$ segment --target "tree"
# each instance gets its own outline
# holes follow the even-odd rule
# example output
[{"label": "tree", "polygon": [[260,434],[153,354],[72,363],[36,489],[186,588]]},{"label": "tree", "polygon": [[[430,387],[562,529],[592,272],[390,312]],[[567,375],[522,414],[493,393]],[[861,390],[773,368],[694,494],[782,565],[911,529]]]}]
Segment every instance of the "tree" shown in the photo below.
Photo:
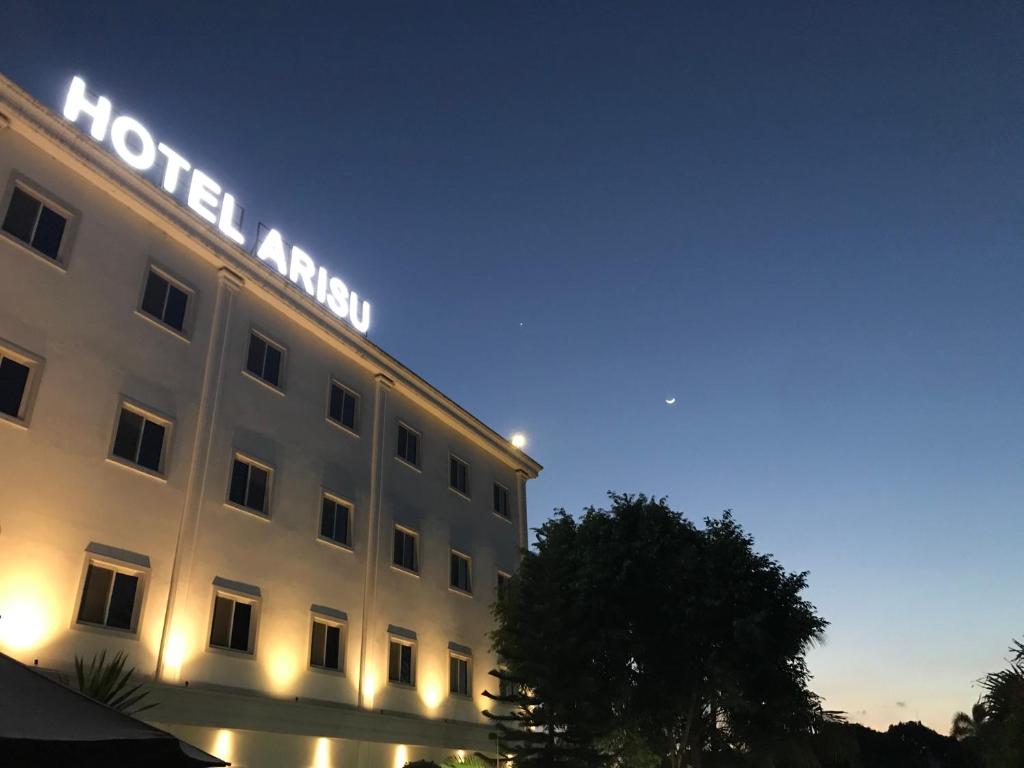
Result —
[{"label": "tree", "polygon": [[970,716],[964,712],[958,712],[953,718],[950,735],[958,741],[963,742],[979,738],[986,727],[989,718],[985,703],[980,700],[973,705]]},{"label": "tree", "polygon": [[809,754],[808,740],[820,708],[809,688],[804,653],[827,625],[800,595],[806,584],[806,573],[789,574],[770,556],[755,552],[752,539],[727,512],[697,528],[660,498],[610,494],[610,509],[589,508],[578,522],[562,511],[538,529],[538,551],[525,554],[520,570],[495,608],[494,649],[505,664],[498,674],[516,689],[496,699],[516,708],[510,714],[492,714],[518,765],[623,765],[626,753],[671,767],[724,765],[723,758]]},{"label": "tree", "polygon": [[[119,651],[108,663],[105,650],[98,654],[94,656],[87,667],[84,660],[76,655],[74,660],[75,672],[75,682],[79,691],[90,698],[121,712],[134,715],[155,707],[155,702],[139,706],[148,693],[140,684],[129,687],[135,668],[125,670],[127,655]],[[70,686],[70,681],[61,674],[60,681],[65,685]]]}]

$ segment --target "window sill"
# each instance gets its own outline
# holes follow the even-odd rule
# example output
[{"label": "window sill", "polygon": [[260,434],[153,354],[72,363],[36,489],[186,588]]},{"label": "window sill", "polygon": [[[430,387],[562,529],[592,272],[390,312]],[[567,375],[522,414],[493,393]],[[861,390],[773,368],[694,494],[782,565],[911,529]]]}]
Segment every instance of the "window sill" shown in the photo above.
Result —
[{"label": "window sill", "polygon": [[394,688],[401,689],[409,691],[415,691],[416,687],[415,683],[405,683],[388,679],[387,685]]},{"label": "window sill", "polygon": [[0,423],[5,423],[16,429],[27,431],[29,427],[27,416],[24,420],[4,413],[0,413]]},{"label": "window sill", "polygon": [[139,309],[136,309],[134,314],[143,319],[149,323],[181,341],[189,344],[191,340],[183,331],[180,331]]},{"label": "window sill", "polygon": [[473,698],[472,694],[466,694],[451,692],[450,690],[449,694],[449,698],[462,701],[472,702]]},{"label": "window sill", "polygon": [[473,594],[471,590],[466,590],[459,587],[450,584],[448,588],[450,592],[469,598],[473,598]]},{"label": "window sill", "polygon": [[254,651],[251,652],[211,645],[207,645],[205,649],[208,652],[242,660],[255,661],[256,656]]},{"label": "window sill", "polygon": [[336,669],[318,666],[311,664],[308,667],[308,671],[319,674],[326,675],[333,678],[346,678],[345,669]]},{"label": "window sill", "polygon": [[160,482],[167,483],[167,479],[166,474],[140,466],[129,461],[116,456],[111,455],[106,458],[107,462]]},{"label": "window sill", "polygon": [[269,514],[255,510],[229,501],[225,503],[225,507],[236,511],[244,513],[250,516],[265,522],[270,522],[271,519]]},{"label": "window sill", "polygon": [[401,464],[421,474],[422,474],[422,468],[418,465],[412,463],[400,456],[395,455],[394,459]]},{"label": "window sill", "polygon": [[48,264],[63,274],[67,273],[67,265],[59,259],[53,259],[39,251],[23,241],[4,230],[0,229],[0,236],[3,240],[38,259]]},{"label": "window sill", "polygon": [[267,381],[252,373],[248,369],[242,368],[242,374],[249,379],[257,383],[272,392],[281,397],[285,397],[285,392],[282,388]]},{"label": "window sill", "polygon": [[326,418],[327,423],[333,427],[350,436],[356,438],[360,437],[359,433],[353,428],[348,427],[348,426],[329,417]]},{"label": "window sill", "polygon": [[408,575],[416,578],[420,578],[420,573],[400,565],[391,562],[391,567],[394,571]]},{"label": "window sill", "polygon": [[511,516],[502,514],[502,513],[492,510],[492,514],[504,522],[510,524],[512,524]]},{"label": "window sill", "polygon": [[468,494],[461,491],[449,485],[448,490],[457,496],[467,501],[472,501],[472,498]]},{"label": "window sill", "polygon": [[106,637],[120,637],[128,640],[139,641],[138,631],[124,629],[86,622],[76,620],[72,626],[73,630],[86,632]]},{"label": "window sill", "polygon": [[317,536],[316,540],[333,548],[352,553],[353,549],[351,545],[340,542],[321,536]]}]

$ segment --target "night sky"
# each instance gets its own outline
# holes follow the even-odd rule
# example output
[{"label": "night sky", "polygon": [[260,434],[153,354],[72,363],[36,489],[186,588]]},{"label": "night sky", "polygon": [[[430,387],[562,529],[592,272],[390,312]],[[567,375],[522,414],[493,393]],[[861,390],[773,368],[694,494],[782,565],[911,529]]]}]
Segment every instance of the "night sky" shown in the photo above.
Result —
[{"label": "night sky", "polygon": [[53,4],[6,2],[0,36],[0,70],[45,104],[58,109],[74,73],[231,190],[245,208],[249,232],[263,220],[335,271],[375,305],[370,338],[504,435],[522,429],[546,472],[530,485],[531,525],[560,505],[572,511],[603,502],[607,489],[664,495],[695,520],[728,507],[791,570],[811,570],[809,597],[832,623],[826,645],[810,654],[815,687],[832,707],[874,726],[918,718],[940,730],[979,696],[971,681],[1000,666],[1012,636],[1024,634],[1020,602],[1024,433],[1021,173],[1024,169],[1024,9],[1016,2],[727,3],[407,2],[260,9],[253,3]]}]

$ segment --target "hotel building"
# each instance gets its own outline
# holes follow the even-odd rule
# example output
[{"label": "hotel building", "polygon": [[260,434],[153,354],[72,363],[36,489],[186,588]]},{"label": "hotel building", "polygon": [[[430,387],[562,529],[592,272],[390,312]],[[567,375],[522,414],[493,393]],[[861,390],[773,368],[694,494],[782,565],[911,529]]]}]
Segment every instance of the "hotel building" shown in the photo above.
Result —
[{"label": "hotel building", "polygon": [[[502,579],[514,571],[527,536],[525,485],[542,467],[383,351],[312,293],[229,237],[100,140],[96,115],[76,123],[47,109],[0,76],[0,651],[47,669],[69,670],[76,655],[125,651],[159,704],[143,717],[238,766],[396,766],[421,758],[440,760],[458,751],[494,753],[483,690],[494,689],[490,607]],[[121,143],[142,152],[146,141],[128,141],[121,122]]]}]

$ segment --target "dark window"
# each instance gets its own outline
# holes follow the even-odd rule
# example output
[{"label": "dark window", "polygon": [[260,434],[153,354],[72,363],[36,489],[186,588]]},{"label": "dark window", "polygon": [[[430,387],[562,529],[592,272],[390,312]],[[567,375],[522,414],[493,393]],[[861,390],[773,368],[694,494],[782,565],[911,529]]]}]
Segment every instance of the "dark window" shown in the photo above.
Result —
[{"label": "dark window", "polygon": [[419,466],[418,449],[419,435],[405,426],[400,424],[398,430],[398,436],[397,455],[404,460],[414,465]]},{"label": "dark window", "polygon": [[471,592],[470,567],[470,559],[455,552],[450,552],[450,582],[451,586],[467,592]]},{"label": "dark window", "polygon": [[412,571],[418,571],[417,554],[416,549],[417,537],[413,534],[396,527],[394,534],[394,545],[393,560],[394,564]]},{"label": "dark window", "polygon": [[156,472],[160,472],[166,430],[165,426],[149,419],[135,411],[122,407],[114,442],[113,455]]},{"label": "dark window", "polygon": [[351,506],[325,495],[322,498],[322,506],[320,528],[321,537],[346,545],[350,545],[349,534]]},{"label": "dark window", "polygon": [[503,597],[510,579],[509,575],[502,572],[498,572],[497,577],[497,596],[500,601]]},{"label": "dark window", "polygon": [[215,601],[210,640],[211,646],[251,653],[251,630],[253,606],[248,603],[218,595]]},{"label": "dark window", "polygon": [[469,465],[454,456],[450,456],[450,487],[464,495],[468,495],[468,479]]},{"label": "dark window", "polygon": [[509,492],[507,488],[497,483],[494,483],[493,490],[493,511],[500,515],[507,518],[509,517]]},{"label": "dark window", "polygon": [[267,514],[267,502],[270,471],[265,469],[236,456],[233,463],[229,492],[229,501],[243,507],[263,514]]},{"label": "dark window", "polygon": [[0,412],[15,418],[24,418],[23,409],[30,369],[25,365],[8,357],[0,355]]},{"label": "dark window", "polygon": [[283,353],[281,349],[255,333],[251,333],[246,367],[249,372],[276,387],[279,386]]},{"label": "dark window", "polygon": [[408,685],[413,685],[413,646],[392,640],[390,643],[388,677],[388,681]]},{"label": "dark window", "polygon": [[188,298],[188,293],[176,286],[159,274],[151,270],[148,276],[141,307],[143,311],[167,325],[179,331],[183,330]]},{"label": "dark window", "polygon": [[139,576],[121,572],[93,564],[89,564],[87,572],[78,617],[79,622],[101,625],[113,628],[131,631],[139,580]]},{"label": "dark window", "polygon": [[329,409],[329,418],[355,432],[356,430],[357,396],[349,390],[336,383],[332,382],[331,387]]},{"label": "dark window", "polygon": [[468,659],[456,656],[450,656],[450,693],[462,696],[470,696],[469,670],[469,663]]},{"label": "dark window", "polygon": [[313,621],[310,662],[311,666],[338,671],[343,671],[344,667],[343,658],[342,629],[338,626],[317,620]]},{"label": "dark window", "polygon": [[3,224],[3,229],[51,259],[57,260],[61,242],[66,226],[66,218],[20,188],[15,186]]}]

